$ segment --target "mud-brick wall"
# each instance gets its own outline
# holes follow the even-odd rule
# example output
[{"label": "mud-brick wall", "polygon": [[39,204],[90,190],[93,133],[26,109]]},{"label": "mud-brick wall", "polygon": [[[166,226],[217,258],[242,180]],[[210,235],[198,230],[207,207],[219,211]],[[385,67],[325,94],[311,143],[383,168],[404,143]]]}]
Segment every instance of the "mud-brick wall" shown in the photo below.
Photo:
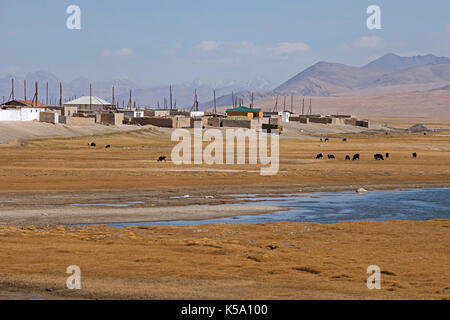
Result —
[{"label": "mud-brick wall", "polygon": [[99,115],[98,116],[97,122],[98,122],[105,125],[122,125],[124,120],[124,114],[122,113],[103,113]]},{"label": "mud-brick wall", "polygon": [[216,127],[220,127],[221,122],[221,118],[219,117],[212,117],[207,119],[207,125],[209,126]]},{"label": "mud-brick wall", "polygon": [[40,112],[39,117],[39,121],[42,122],[55,124],[59,122],[59,114],[54,112]]},{"label": "mud-brick wall", "polygon": [[344,119],[344,123],[347,125],[351,125],[355,126],[356,124],[357,119],[353,118],[348,118],[350,119]]},{"label": "mud-brick wall", "polygon": [[222,121],[223,127],[235,127],[246,128],[250,129],[252,126],[251,120],[239,120],[223,119]]},{"label": "mud-brick wall", "polygon": [[93,117],[69,117],[61,116],[58,122],[68,125],[83,126],[90,125],[94,125],[95,123],[95,118]]},{"label": "mud-brick wall", "polygon": [[290,117],[290,121],[293,122],[298,122],[304,124],[309,124],[309,118],[305,117]]},{"label": "mud-brick wall", "polygon": [[161,127],[173,128],[173,119],[171,118],[167,118],[147,117],[133,118],[135,117],[129,119],[131,124],[144,125],[152,125],[156,126]]},{"label": "mud-brick wall", "polygon": [[189,117],[174,117],[173,120],[174,128],[190,128],[191,126],[191,121]]},{"label": "mud-brick wall", "polygon": [[317,123],[326,124],[331,123],[331,118],[319,117],[310,117],[309,120],[310,123]]},{"label": "mud-brick wall", "polygon": [[369,128],[370,123],[369,122],[368,120],[357,120],[355,125],[358,126],[362,127]]}]

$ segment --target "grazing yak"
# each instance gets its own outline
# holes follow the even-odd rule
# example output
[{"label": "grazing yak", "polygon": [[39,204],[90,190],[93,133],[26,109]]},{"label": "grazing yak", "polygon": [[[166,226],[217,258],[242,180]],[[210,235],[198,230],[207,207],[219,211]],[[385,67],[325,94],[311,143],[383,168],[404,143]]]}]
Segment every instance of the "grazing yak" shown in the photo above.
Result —
[{"label": "grazing yak", "polygon": [[354,154],[352,160],[352,161],[356,160],[360,160],[360,155],[358,154]]},{"label": "grazing yak", "polygon": [[328,159],[335,159],[335,156],[332,154],[328,154]]},{"label": "grazing yak", "polygon": [[389,158],[390,154],[389,156],[389,153],[386,153],[385,156],[387,158]]},{"label": "grazing yak", "polygon": [[316,155],[316,159],[322,159],[323,157],[323,153],[320,153]]},{"label": "grazing yak", "polygon": [[327,138],[326,137],[324,141],[327,142],[330,140]]},{"label": "grazing yak", "polygon": [[413,154],[412,152],[412,157],[415,158],[417,158],[417,154],[415,151]]},{"label": "grazing yak", "polygon": [[384,160],[384,158],[382,154],[374,154],[374,159],[377,160]]},{"label": "grazing yak", "polygon": [[93,142],[89,143],[91,144],[88,143],[89,146],[92,147],[96,147],[96,144]]},{"label": "grazing yak", "polygon": [[351,160],[350,155],[346,155],[345,158],[345,160]]},{"label": "grazing yak", "polygon": [[347,141],[347,138],[343,138],[342,141],[345,142]]},{"label": "grazing yak", "polygon": [[157,161],[157,162],[166,161],[166,156],[159,156],[158,160]]},{"label": "grazing yak", "polygon": [[320,142],[323,142],[323,140],[324,139],[320,138]]},{"label": "grazing yak", "polygon": [[106,148],[110,148],[111,146],[109,144],[104,147]]}]

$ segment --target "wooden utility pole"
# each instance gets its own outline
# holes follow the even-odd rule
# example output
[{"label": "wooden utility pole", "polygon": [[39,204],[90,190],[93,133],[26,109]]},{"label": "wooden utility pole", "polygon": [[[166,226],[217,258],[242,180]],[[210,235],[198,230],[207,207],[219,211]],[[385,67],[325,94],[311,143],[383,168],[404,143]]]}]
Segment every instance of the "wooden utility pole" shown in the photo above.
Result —
[{"label": "wooden utility pole", "polygon": [[130,87],[129,95],[129,99],[128,103],[127,108],[131,109],[132,105],[131,106],[132,102],[132,90]]},{"label": "wooden utility pole", "polygon": [[48,80],[46,83],[46,104],[48,107]]},{"label": "wooden utility pole", "polygon": [[284,96],[284,100],[283,111],[286,111],[286,96]]},{"label": "wooden utility pole", "polygon": [[24,80],[24,98],[25,102],[27,100],[26,97],[27,99],[26,94],[26,80]]},{"label": "wooden utility pole", "polygon": [[216,94],[215,90],[213,91],[214,95],[214,109],[213,110],[215,116],[217,112],[216,107]]},{"label": "wooden utility pole", "polygon": [[310,98],[309,113],[311,116],[312,114],[312,99]]},{"label": "wooden utility pole", "polygon": [[195,89],[195,110],[193,111],[198,111],[198,102],[197,89]]},{"label": "wooden utility pole", "polygon": [[304,108],[305,104],[304,106],[305,99],[303,97],[302,108],[302,115],[304,115]]},{"label": "wooden utility pole", "polygon": [[232,104],[234,108],[235,106],[235,102],[234,93],[232,90]]},{"label": "wooden utility pole", "polygon": [[12,84],[11,99],[14,100],[15,99],[14,94],[14,79],[11,79],[12,83]]},{"label": "wooden utility pole", "polygon": [[91,112],[92,110],[92,85],[90,82],[90,101],[89,103],[90,107]]},{"label": "wooden utility pole", "polygon": [[37,80],[35,84],[36,96],[36,106],[38,102],[38,83]]},{"label": "wooden utility pole", "polygon": [[115,97],[114,86],[112,86],[112,104],[114,107],[115,103]]},{"label": "wooden utility pole", "polygon": [[62,104],[62,84],[60,81],[60,94],[59,105],[61,108]]},{"label": "wooden utility pole", "polygon": [[291,113],[293,113],[293,97],[291,94]]},{"label": "wooden utility pole", "polygon": [[276,100],[273,110],[273,112],[277,111],[278,100],[278,96],[276,96]]},{"label": "wooden utility pole", "polygon": [[173,107],[172,102],[172,88],[170,84],[170,109],[171,111]]},{"label": "wooden utility pole", "polygon": [[254,94],[252,91],[251,96],[251,108],[253,108],[254,100]]}]

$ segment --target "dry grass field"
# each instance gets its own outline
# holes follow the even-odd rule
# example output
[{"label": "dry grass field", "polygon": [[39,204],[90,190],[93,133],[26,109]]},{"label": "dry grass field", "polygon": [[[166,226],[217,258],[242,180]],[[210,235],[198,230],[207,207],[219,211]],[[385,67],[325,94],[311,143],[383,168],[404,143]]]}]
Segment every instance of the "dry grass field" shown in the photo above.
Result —
[{"label": "dry grass field", "polygon": [[[286,223],[255,225],[219,225],[176,227],[132,227],[120,229],[100,226],[48,226],[10,225],[5,217],[31,210],[60,210],[63,216],[68,205],[75,202],[84,203],[143,201],[135,207],[141,210],[193,204],[220,204],[233,202],[227,195],[234,193],[270,193],[366,189],[432,186],[448,186],[450,179],[450,124],[443,120],[429,120],[430,126],[448,129],[426,134],[419,133],[354,133],[342,131],[325,134],[321,131],[297,137],[291,131],[280,137],[280,172],[273,176],[260,176],[259,165],[175,165],[170,160],[170,152],[175,143],[170,141],[170,131],[147,127],[136,131],[84,136],[11,141],[0,145],[0,221],[0,229],[0,298],[42,297],[47,298],[226,298],[295,299],[299,298],[364,299],[400,298],[429,299],[449,298],[449,220],[424,221],[352,222],[327,225]],[[74,263],[82,268],[83,289],[78,291],[64,289],[66,277],[65,269]],[[382,290],[368,290],[365,283],[367,265],[378,264],[382,270]],[[401,127],[423,121],[379,118],[380,123]],[[320,152],[334,154],[335,160],[316,160],[315,155]],[[384,161],[375,161],[372,154],[389,152],[391,156]],[[361,154],[361,161],[345,161],[345,154]],[[168,162],[156,162],[159,155],[168,155]],[[187,199],[172,198],[184,194],[199,195]],[[329,142],[321,143],[319,139],[328,136]],[[94,148],[87,146],[92,140],[98,145]],[[412,158],[411,152],[417,152],[418,158]]]},{"label": "dry grass field", "polygon": [[[225,224],[177,227],[131,227],[120,229],[109,227],[0,227],[0,271],[0,298],[25,298],[178,299],[450,299],[450,265],[450,220],[425,221],[351,222],[332,224],[288,223],[275,223],[251,225]],[[77,264],[81,269],[81,290],[68,290],[65,286],[67,276],[66,267]],[[375,264],[381,268],[381,290],[369,290],[366,285],[367,267]]]}]

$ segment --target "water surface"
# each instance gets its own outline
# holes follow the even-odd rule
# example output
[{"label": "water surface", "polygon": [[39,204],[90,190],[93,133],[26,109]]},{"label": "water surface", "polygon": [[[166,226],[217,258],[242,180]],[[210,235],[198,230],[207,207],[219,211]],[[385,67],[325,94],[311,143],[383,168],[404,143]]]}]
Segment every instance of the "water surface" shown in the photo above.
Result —
[{"label": "water surface", "polygon": [[392,220],[415,220],[450,219],[450,188],[426,188],[422,189],[371,191],[365,194],[358,194],[354,192],[326,192],[295,194],[290,194],[286,196],[264,197],[247,197],[241,194],[238,199],[247,202],[236,203],[239,205],[246,204],[261,204],[286,207],[292,210],[282,211],[266,214],[196,221],[168,221],[156,222],[122,223],[110,224],[115,227],[157,225],[190,225],[220,223],[242,223],[249,224],[286,221],[293,222],[333,223],[343,221],[356,221],[369,220],[373,221]]}]

